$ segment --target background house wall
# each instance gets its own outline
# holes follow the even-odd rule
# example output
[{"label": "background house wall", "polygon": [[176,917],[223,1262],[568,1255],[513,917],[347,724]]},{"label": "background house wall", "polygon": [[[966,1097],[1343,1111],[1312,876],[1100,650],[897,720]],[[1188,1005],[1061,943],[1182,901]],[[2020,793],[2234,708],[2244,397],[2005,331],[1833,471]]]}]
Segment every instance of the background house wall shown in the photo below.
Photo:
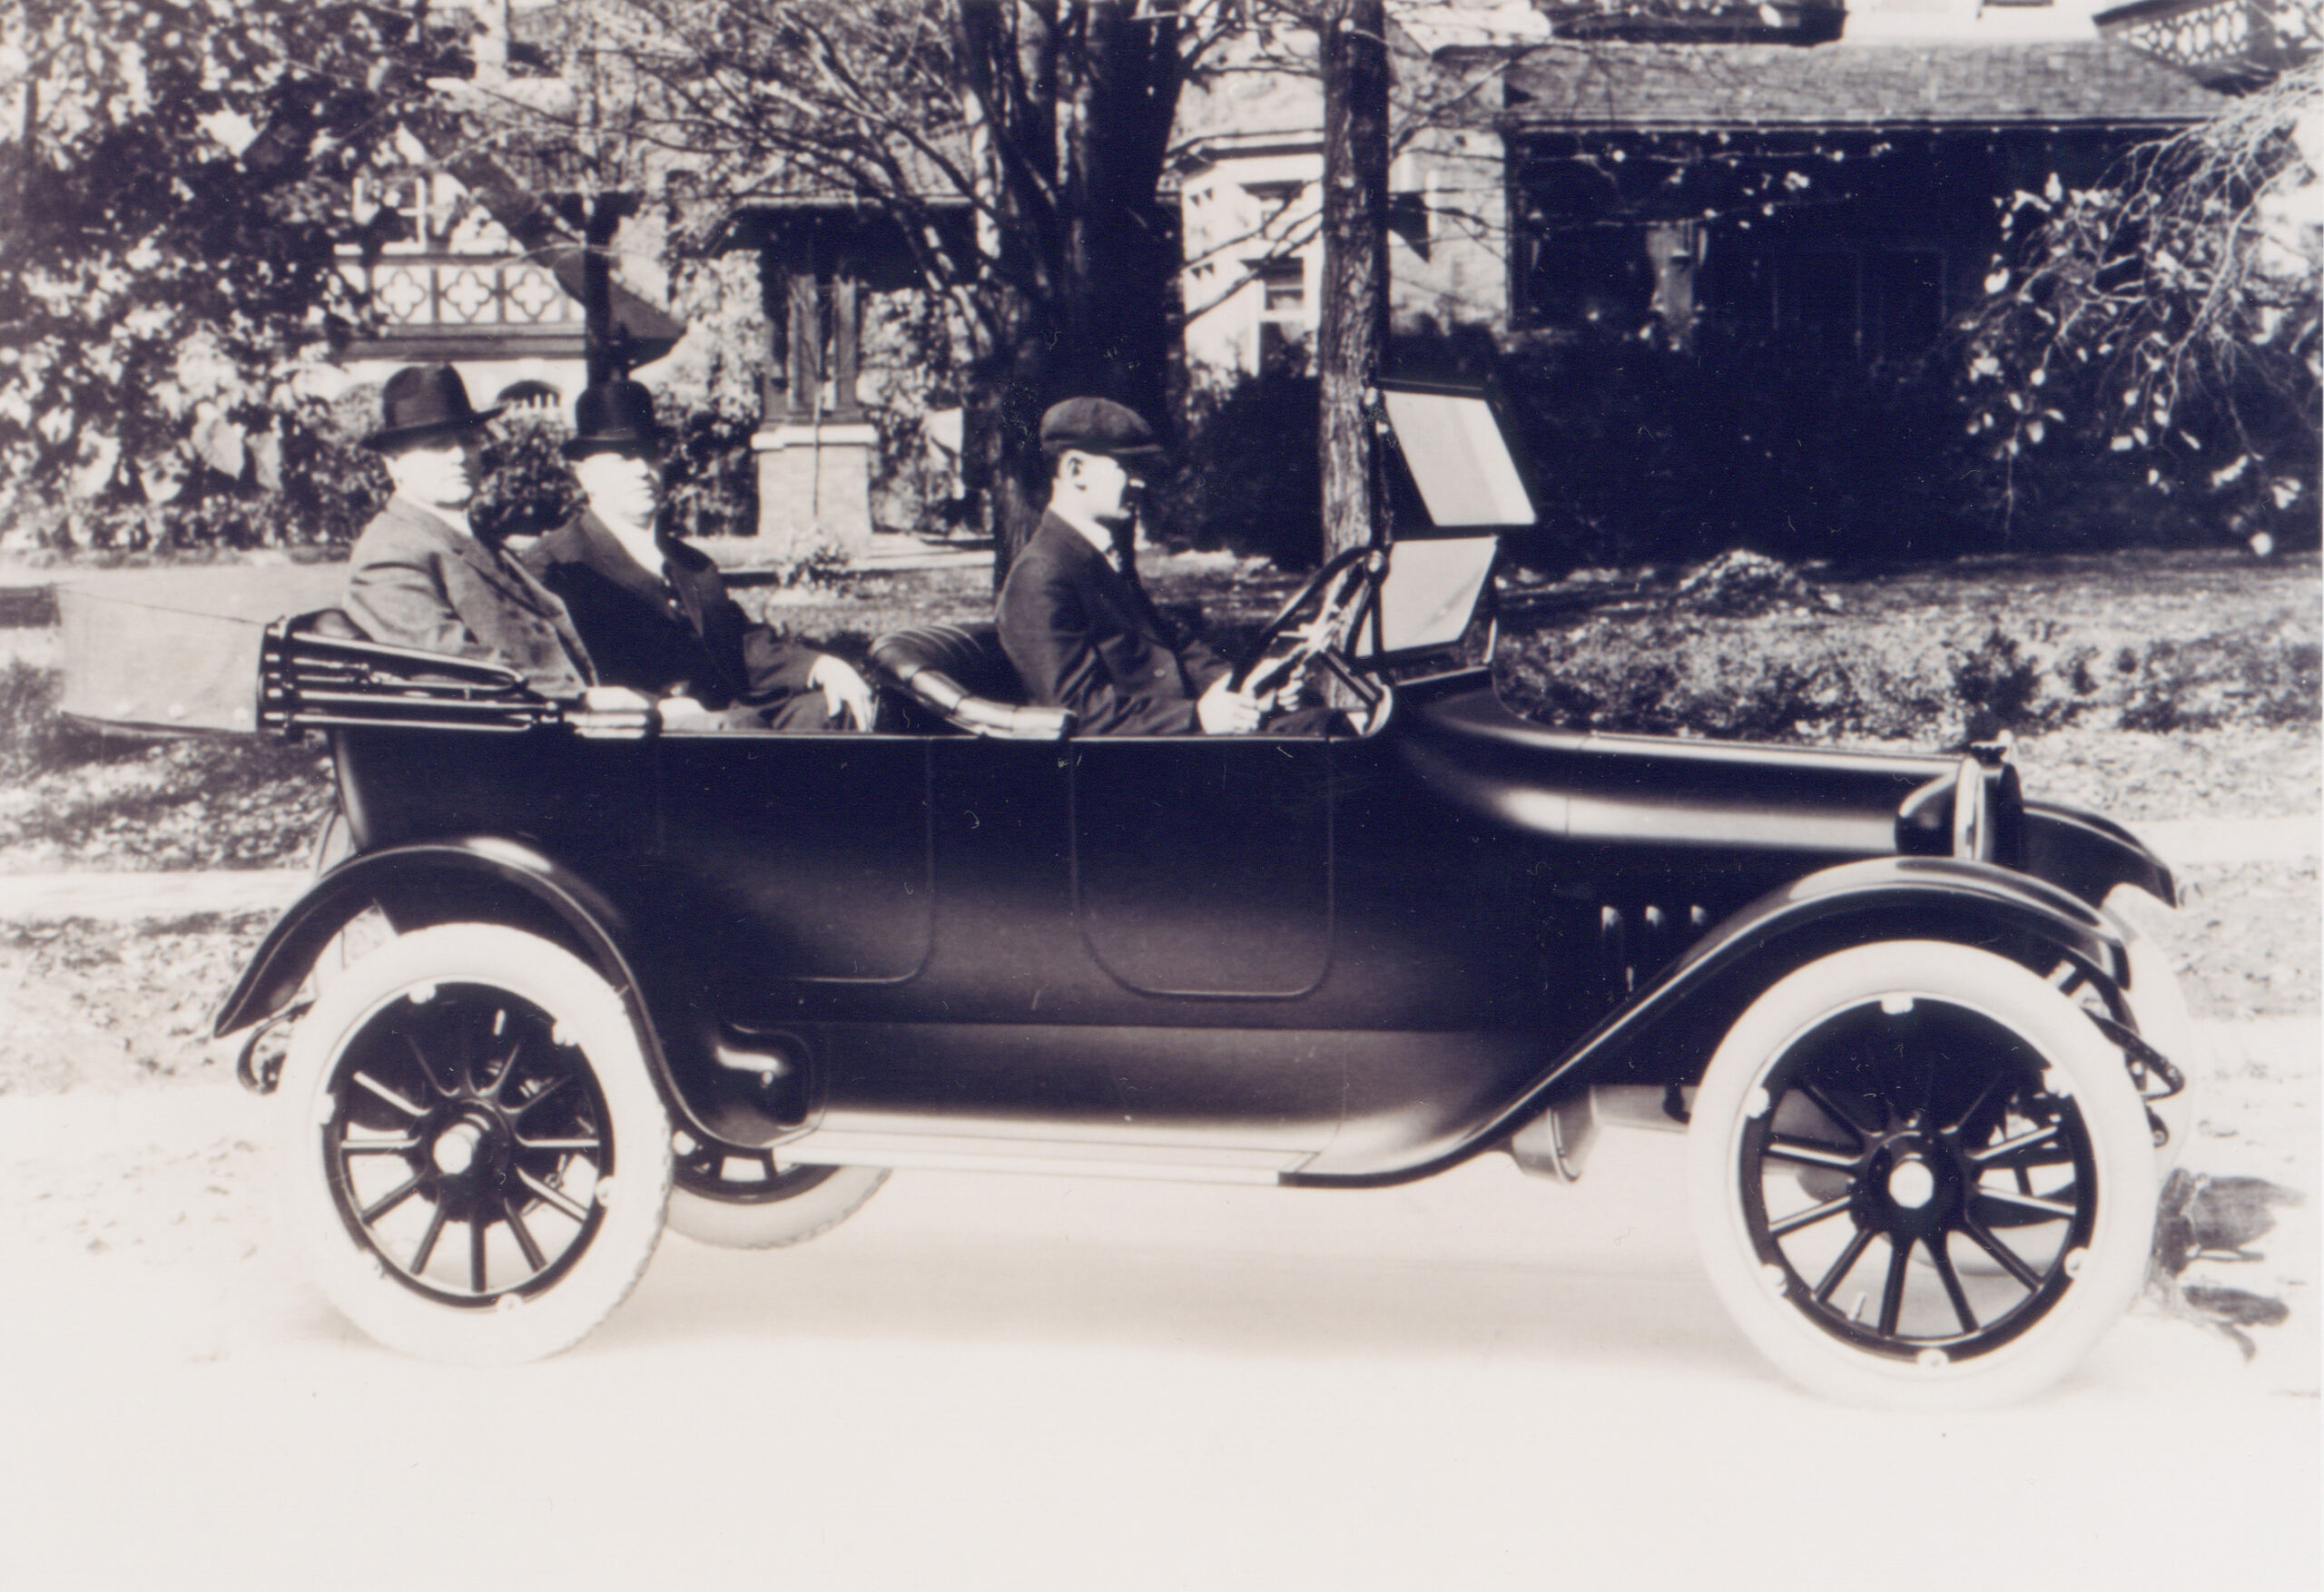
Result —
[{"label": "background house wall", "polygon": [[[1237,61],[1183,94],[1177,128],[1189,169],[1180,184],[1186,359],[1197,388],[1269,369],[1312,334],[1319,319],[1322,93],[1307,63],[1294,54]],[[1491,22],[1396,33],[1395,150],[1389,176],[1391,317],[1401,329],[1504,323],[1508,295],[1505,153],[1491,113],[1499,97],[1491,81],[1502,61],[1490,53],[1433,55],[1424,44],[1442,37],[1468,47],[1482,39],[1522,40],[1546,33],[1531,12],[1504,3],[1476,7],[1420,6],[1398,15],[1464,12]]]}]

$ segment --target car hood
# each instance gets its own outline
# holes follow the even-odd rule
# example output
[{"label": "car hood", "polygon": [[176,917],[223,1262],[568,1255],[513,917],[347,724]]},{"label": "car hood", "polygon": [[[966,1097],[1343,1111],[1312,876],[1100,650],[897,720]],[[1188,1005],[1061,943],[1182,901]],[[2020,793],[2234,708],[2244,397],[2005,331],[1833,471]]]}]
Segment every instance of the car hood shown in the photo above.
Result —
[{"label": "car hood", "polygon": [[1840,859],[1895,853],[1898,811],[1916,791],[1955,775],[1958,759],[1564,731],[1532,723],[1507,710],[1482,675],[1470,685],[1407,694],[1398,749],[1415,775],[1453,804],[1514,829],[1588,844],[1787,851]]},{"label": "car hood", "polygon": [[[1965,767],[1959,756],[1912,754],[1576,732],[1550,728],[1520,717],[1499,702],[1484,672],[1474,671],[1403,687],[1393,730],[1399,756],[1413,774],[1452,805],[1512,830],[1600,849],[1651,849],[1660,855],[1778,853],[1809,867],[1897,853],[1944,854],[1950,850],[1951,789]],[[2013,771],[1992,776],[1987,791],[2004,842],[1996,860],[2061,886],[2095,906],[2117,885],[2132,884],[2174,904],[2175,886],[2166,865],[2126,830],[2101,817],[2055,804],[2024,802]]]}]

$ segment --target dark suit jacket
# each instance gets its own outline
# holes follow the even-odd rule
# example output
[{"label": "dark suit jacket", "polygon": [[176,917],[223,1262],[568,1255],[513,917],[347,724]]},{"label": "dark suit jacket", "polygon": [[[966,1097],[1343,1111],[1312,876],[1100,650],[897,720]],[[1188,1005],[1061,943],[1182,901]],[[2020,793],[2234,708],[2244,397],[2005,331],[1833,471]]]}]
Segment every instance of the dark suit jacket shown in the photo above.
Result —
[{"label": "dark suit jacket", "polygon": [[1122,575],[1071,524],[1049,514],[1011,565],[997,607],[1000,642],[1033,703],[1068,707],[1076,713],[1078,732],[1130,734],[1189,732],[1199,729],[1196,701],[1230,665],[1200,642],[1180,642],[1141,589]]},{"label": "dark suit jacket", "polygon": [[806,693],[818,654],[749,618],[726,593],[715,562],[695,548],[665,539],[657,542],[665,562],[659,575],[643,567],[592,513],[586,510],[545,536],[523,555],[526,566],[564,601],[606,683],[629,686],[651,695],[687,694],[712,709],[771,706]]},{"label": "dark suit jacket", "polygon": [[374,641],[505,664],[520,672],[534,689],[551,698],[576,698],[595,679],[590,656],[563,603],[515,560],[404,498],[392,498],[359,536],[352,551],[344,608],[355,624]]}]

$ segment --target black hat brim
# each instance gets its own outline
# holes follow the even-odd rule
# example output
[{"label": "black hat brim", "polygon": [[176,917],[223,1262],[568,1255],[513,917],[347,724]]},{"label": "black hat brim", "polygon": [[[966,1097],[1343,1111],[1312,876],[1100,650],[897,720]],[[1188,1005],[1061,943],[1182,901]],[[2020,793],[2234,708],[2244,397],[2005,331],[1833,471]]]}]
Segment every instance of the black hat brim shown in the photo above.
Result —
[{"label": "black hat brim", "polygon": [[664,428],[647,437],[576,437],[560,444],[560,452],[569,461],[599,453],[635,449],[655,452],[666,452],[675,441],[675,433]]},{"label": "black hat brim", "polygon": [[495,405],[466,419],[433,421],[419,425],[378,430],[362,438],[362,446],[375,451],[381,451],[408,443],[442,436],[450,436],[478,429],[505,412],[508,405]]}]

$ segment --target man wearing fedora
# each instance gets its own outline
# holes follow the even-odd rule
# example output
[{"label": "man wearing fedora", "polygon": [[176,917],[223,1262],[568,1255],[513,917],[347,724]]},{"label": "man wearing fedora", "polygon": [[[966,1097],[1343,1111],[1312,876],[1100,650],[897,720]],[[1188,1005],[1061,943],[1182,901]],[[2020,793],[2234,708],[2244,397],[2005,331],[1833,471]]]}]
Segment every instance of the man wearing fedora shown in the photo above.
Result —
[{"label": "man wearing fedora", "polygon": [[726,593],[717,565],[701,551],[660,534],[661,459],[668,437],[655,419],[652,394],[637,381],[619,380],[586,388],[575,402],[576,435],[563,446],[586,499],[580,512],[525,551],[525,566],[564,602],[604,681],[664,699],[664,722],[680,721],[692,705],[732,726],[797,731],[872,727],[876,708],[869,683],[845,662],[796,644],[765,624],[753,623]]},{"label": "man wearing fedora", "polygon": [[364,441],[380,455],[395,491],[352,548],[344,609],[356,624],[374,641],[505,664],[517,670],[540,694],[559,700],[584,696],[596,682],[589,654],[561,601],[514,559],[472,535],[467,512],[481,476],[486,425],[500,409],[474,410],[459,375],[448,364],[399,369],[389,378],[382,390],[382,425]]},{"label": "man wearing fedora", "polygon": [[[1001,644],[1033,703],[1072,709],[1078,732],[1094,734],[1238,733],[1257,731],[1273,701],[1230,689],[1231,664],[1200,642],[1179,639],[1137,581],[1133,558],[1134,493],[1162,450],[1143,420],[1127,407],[1098,398],[1076,398],[1054,405],[1043,414],[1039,439],[1051,472],[1051,491],[1046,516],[1010,566],[996,611]],[[1322,730],[1329,711],[1300,709],[1270,723],[1271,731],[1300,734]]]}]

